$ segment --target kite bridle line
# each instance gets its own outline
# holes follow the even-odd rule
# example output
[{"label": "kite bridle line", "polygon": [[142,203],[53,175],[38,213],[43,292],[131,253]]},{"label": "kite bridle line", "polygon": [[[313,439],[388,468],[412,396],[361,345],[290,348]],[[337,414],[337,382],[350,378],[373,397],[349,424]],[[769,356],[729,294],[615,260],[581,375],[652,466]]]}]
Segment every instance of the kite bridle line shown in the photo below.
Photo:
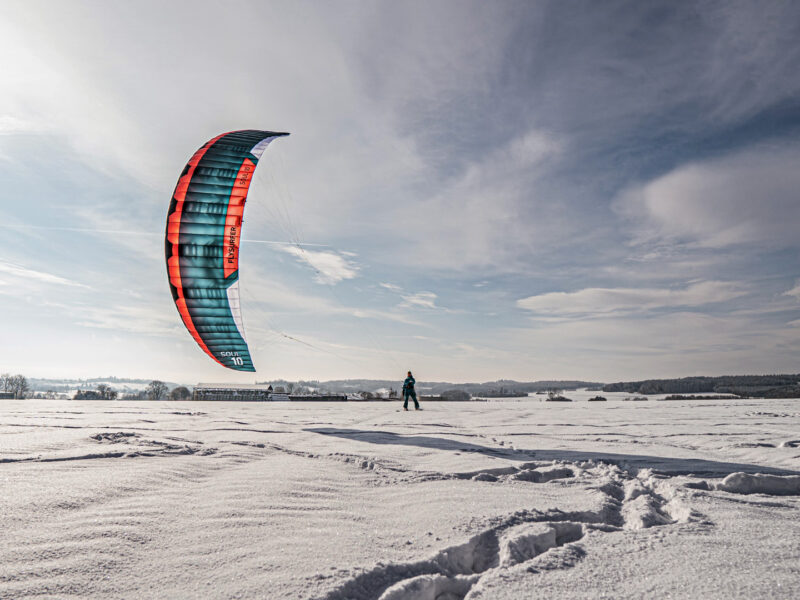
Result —
[{"label": "kite bridle line", "polygon": [[[293,215],[298,207],[288,186],[281,182],[280,174],[285,173],[285,164],[282,149],[276,147],[263,155],[255,172],[253,185],[250,190],[262,188],[262,193],[257,191],[256,196],[262,194],[266,197],[265,201],[248,202],[248,213],[254,209],[265,221],[267,225],[275,227],[277,235],[293,241],[287,246],[293,246],[303,258],[305,262],[319,278],[324,278],[324,273],[315,267],[304,247],[313,247],[313,245],[302,241],[303,235]],[[369,323],[365,323],[364,330],[368,337],[372,348],[390,359],[398,369],[403,370],[398,357],[381,342]],[[267,317],[267,325],[270,330],[286,339],[296,341],[314,349],[331,354],[340,358],[360,365],[361,363],[340,355],[335,352],[318,347],[286,333]],[[346,305],[332,285],[327,287],[337,305],[344,308]],[[257,301],[246,283],[239,283],[251,301]],[[318,247],[332,247],[321,243]]]}]

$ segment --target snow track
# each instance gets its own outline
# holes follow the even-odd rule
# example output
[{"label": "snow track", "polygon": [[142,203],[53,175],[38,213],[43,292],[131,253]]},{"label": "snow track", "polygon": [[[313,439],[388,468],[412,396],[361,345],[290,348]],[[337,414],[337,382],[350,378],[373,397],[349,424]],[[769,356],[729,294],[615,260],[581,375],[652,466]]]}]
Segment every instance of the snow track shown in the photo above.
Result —
[{"label": "snow track", "polygon": [[546,512],[524,511],[513,514],[460,544],[446,548],[427,558],[412,562],[381,565],[356,576],[338,588],[322,596],[319,600],[457,600],[478,597],[471,595],[473,588],[478,592],[482,578],[524,564],[530,573],[536,572],[536,557],[567,545],[574,560],[561,560],[557,568],[569,568],[586,554],[582,547],[572,545],[582,539],[589,530],[599,534],[628,529],[637,530],[701,519],[700,515],[692,511],[679,496],[679,491],[663,478],[659,479],[647,470],[633,476],[614,465],[586,463],[569,467],[562,465],[535,468],[530,462],[520,468],[512,467],[453,474],[453,478],[495,482],[523,481],[537,483],[575,477],[579,474],[583,484],[593,480],[598,482],[593,487],[600,496],[599,510],[574,512],[552,511]]},{"label": "snow track", "polygon": [[[324,596],[324,600],[424,600],[429,598],[456,599],[465,598],[473,587],[479,585],[482,575],[531,561],[542,553],[579,540],[585,535],[585,525],[579,523],[536,520],[532,518],[528,521],[513,525],[519,519],[514,519],[503,525],[489,529],[471,538],[465,543],[447,548],[426,559],[410,563],[381,565],[352,579],[336,590]],[[548,519],[545,514],[540,519]]]}]

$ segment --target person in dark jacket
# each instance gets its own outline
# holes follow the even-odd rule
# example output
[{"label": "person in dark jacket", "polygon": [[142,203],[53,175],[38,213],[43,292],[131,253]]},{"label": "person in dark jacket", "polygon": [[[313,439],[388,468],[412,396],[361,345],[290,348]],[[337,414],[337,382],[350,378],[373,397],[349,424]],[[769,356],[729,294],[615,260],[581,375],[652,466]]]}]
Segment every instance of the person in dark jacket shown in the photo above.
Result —
[{"label": "person in dark jacket", "polygon": [[416,410],[421,410],[419,405],[414,387],[415,385],[415,380],[410,370],[408,374],[404,381],[402,390],[404,398],[404,404],[403,406],[404,410],[408,411],[408,402],[410,396],[413,399]]}]

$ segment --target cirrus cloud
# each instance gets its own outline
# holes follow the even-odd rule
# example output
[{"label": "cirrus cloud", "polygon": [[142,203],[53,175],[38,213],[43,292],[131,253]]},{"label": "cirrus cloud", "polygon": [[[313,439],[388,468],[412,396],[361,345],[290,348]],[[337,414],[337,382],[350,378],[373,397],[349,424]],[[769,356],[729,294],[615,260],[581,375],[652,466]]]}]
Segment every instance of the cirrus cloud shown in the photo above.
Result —
[{"label": "cirrus cloud", "polygon": [[540,315],[553,316],[601,316],[637,312],[652,311],[661,309],[694,307],[723,302],[736,298],[746,293],[740,284],[720,281],[705,281],[693,283],[682,289],[662,288],[588,288],[573,292],[553,292],[527,297],[517,301],[517,306]]},{"label": "cirrus cloud", "polygon": [[87,288],[90,287],[80,283],[60,276],[45,272],[32,269],[16,264],[5,262],[0,262],[0,273],[10,276],[18,281],[30,281],[42,284],[52,284],[73,287]]}]

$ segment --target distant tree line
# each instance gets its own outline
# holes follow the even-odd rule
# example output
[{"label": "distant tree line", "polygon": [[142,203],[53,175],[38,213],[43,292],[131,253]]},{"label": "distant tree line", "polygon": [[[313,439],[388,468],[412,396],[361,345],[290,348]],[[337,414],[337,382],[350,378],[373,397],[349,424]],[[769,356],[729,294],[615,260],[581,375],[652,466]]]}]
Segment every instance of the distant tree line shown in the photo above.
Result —
[{"label": "distant tree line", "polygon": [[[512,380],[500,380],[483,383],[466,383],[432,382],[417,379],[416,389],[418,394],[438,396],[447,391],[460,390],[472,396],[522,396],[540,391],[545,392],[551,389],[573,390],[586,387],[600,389],[603,383],[574,380],[547,380],[531,382],[519,382]],[[279,380],[256,382],[264,385],[271,384],[276,390],[280,386],[290,394],[301,395],[310,393],[323,394],[348,394],[361,395],[368,392],[379,394],[378,390],[383,390],[380,394],[381,398],[386,396],[385,390],[390,390],[389,396],[405,377],[401,376],[396,380],[383,380],[359,379],[322,381],[312,380],[302,380],[295,382]]]},{"label": "distant tree line", "polygon": [[[124,394],[121,399],[126,400],[187,400],[191,398],[192,394],[190,390],[184,386],[177,386],[170,391],[167,384],[159,380],[152,380],[144,389],[138,392]],[[78,390],[74,397],[75,400],[114,400],[119,397],[119,393],[106,384],[98,384],[94,390]]]},{"label": "distant tree line", "polygon": [[451,401],[468,401],[471,399],[471,395],[467,392],[463,390],[458,389],[444,390],[440,395],[442,400]]},{"label": "distant tree line", "polygon": [[740,396],[783,397],[796,397],[797,390],[791,391],[800,385],[800,374],[777,374],[775,375],[752,375],[708,377],[703,376],[674,379],[660,379],[614,383],[603,386],[603,391],[610,392],[621,392],[645,394],[675,394],[720,393],[734,394]]},{"label": "distant tree line", "polygon": [[167,384],[159,380],[152,380],[143,391],[139,392],[135,398],[127,398],[130,399],[138,399],[155,401],[168,399],[171,400],[187,400],[191,398],[192,394],[190,390],[184,386],[177,386],[171,390]]},{"label": "distant tree line", "polygon": [[499,389],[490,389],[481,391],[479,395],[486,398],[495,398],[518,397],[526,397],[529,393],[516,389],[511,389],[501,385]]},{"label": "distant tree line", "polygon": [[21,399],[26,397],[30,389],[28,382],[25,376],[20,374],[12,375],[8,373],[0,374],[0,391],[13,395],[13,398]]}]

